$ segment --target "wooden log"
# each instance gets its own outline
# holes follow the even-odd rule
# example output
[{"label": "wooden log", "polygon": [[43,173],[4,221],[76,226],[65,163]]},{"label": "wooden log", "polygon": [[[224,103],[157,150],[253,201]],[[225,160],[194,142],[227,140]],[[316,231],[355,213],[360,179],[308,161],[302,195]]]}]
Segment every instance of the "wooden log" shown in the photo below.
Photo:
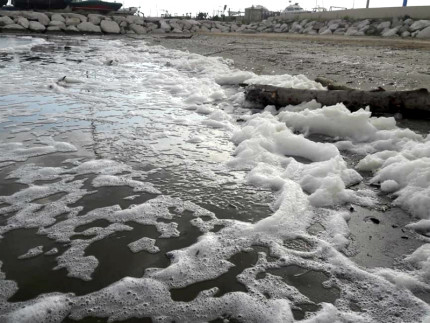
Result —
[{"label": "wooden log", "polygon": [[422,89],[410,91],[383,91],[339,90],[324,91],[322,90],[311,90],[284,88],[267,85],[261,85],[255,84],[247,87],[245,93],[245,97],[248,102],[255,103],[261,106],[273,105],[279,108],[289,105],[297,105],[303,102],[307,102],[314,99],[318,102],[325,106],[334,105],[338,103],[343,103],[349,110],[353,111],[370,106],[370,111],[375,115],[401,113],[404,117],[413,118],[430,118],[430,94],[427,89]]}]

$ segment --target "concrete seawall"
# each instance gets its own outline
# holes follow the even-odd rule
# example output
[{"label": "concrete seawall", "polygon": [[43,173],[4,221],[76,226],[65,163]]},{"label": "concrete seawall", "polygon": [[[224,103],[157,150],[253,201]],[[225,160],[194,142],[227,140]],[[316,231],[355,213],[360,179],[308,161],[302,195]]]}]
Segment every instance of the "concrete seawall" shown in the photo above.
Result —
[{"label": "concrete seawall", "polygon": [[322,20],[341,19],[347,17],[354,19],[390,19],[396,17],[403,17],[407,16],[413,19],[430,19],[430,6],[416,6],[412,7],[399,7],[377,8],[370,8],[354,9],[331,11],[316,13],[311,13],[293,14],[283,15],[282,17],[286,19],[303,19]]}]

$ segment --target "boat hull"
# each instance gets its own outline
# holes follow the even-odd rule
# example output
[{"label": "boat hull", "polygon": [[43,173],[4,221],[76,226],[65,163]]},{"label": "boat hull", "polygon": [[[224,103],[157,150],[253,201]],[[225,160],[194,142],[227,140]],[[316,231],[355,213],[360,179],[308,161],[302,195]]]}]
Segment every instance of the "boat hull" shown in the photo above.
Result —
[{"label": "boat hull", "polygon": [[12,0],[12,5],[17,8],[22,9],[63,9],[67,7],[71,0]]},{"label": "boat hull", "polygon": [[102,1],[81,1],[79,2],[72,2],[68,5],[72,8],[70,9],[77,11],[77,10],[82,11],[96,11],[103,12],[116,11],[121,8],[122,4],[121,3],[117,3]]}]

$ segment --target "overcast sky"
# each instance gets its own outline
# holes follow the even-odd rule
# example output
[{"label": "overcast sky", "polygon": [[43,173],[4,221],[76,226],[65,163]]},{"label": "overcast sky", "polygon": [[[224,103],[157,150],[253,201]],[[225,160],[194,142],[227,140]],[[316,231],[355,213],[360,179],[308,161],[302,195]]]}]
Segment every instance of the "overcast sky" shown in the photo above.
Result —
[{"label": "overcast sky", "polygon": [[[114,0],[117,2],[122,2],[125,8],[132,6],[141,7],[141,11],[147,16],[154,16],[164,14],[166,9],[170,14],[177,14],[181,15],[187,13],[192,13],[193,16],[200,11],[207,12],[211,15],[216,11],[222,10],[225,5],[232,10],[238,11],[239,10],[243,11],[247,7],[254,5],[262,5],[273,11],[283,10],[289,4],[288,1],[270,0],[215,0],[211,1],[193,0],[161,0],[157,1],[139,0]],[[293,3],[298,1],[302,8],[309,10],[317,5],[322,6],[328,9],[333,6],[352,8],[362,8],[366,7],[366,0],[304,0],[300,1],[296,0],[292,0]],[[393,7],[402,6],[403,0],[370,0],[370,7]],[[430,5],[430,0],[408,0],[408,6],[421,6]]]}]

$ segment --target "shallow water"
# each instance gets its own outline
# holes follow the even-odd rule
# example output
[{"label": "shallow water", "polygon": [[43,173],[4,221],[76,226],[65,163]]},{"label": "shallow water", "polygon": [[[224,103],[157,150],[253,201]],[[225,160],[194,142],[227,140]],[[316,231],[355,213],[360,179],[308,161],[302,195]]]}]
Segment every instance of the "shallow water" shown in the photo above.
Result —
[{"label": "shallow water", "polygon": [[[0,238],[1,271],[6,275],[0,283],[5,299],[0,298],[0,316],[20,322],[35,316],[41,320],[102,322],[104,317],[119,320],[150,317],[163,321],[213,321],[224,319],[232,322],[298,320],[318,315],[341,315],[343,320],[355,321],[357,311],[364,310],[363,321],[378,320],[381,314],[405,301],[411,308],[400,318],[392,313],[389,321],[414,321],[429,309],[420,299],[428,300],[428,290],[417,290],[418,299],[409,292],[402,298],[397,287],[372,272],[372,267],[402,268],[401,259],[424,243],[417,234],[403,227],[410,222],[410,215],[397,208],[383,209],[356,206],[348,223],[350,246],[338,252],[333,248],[327,218],[333,214],[347,210],[348,205],[325,209],[302,209],[304,231],[300,232],[293,222],[258,228],[262,220],[270,220],[278,207],[274,203],[278,195],[269,188],[251,185],[247,180],[247,169],[228,166],[236,147],[231,138],[248,112],[241,108],[241,88],[220,86],[212,80],[218,69],[225,74],[229,69],[228,62],[149,46],[139,41],[59,38],[48,41],[15,38],[0,38],[2,86],[0,90],[0,135],[3,155],[0,159]],[[386,305],[369,304],[386,291],[394,295]],[[312,165],[312,159],[292,153],[291,157],[299,164]],[[28,252],[41,245],[42,251],[32,256]],[[391,203],[381,195],[377,206]],[[363,301],[359,288],[368,288]],[[354,281],[361,275],[363,286]],[[301,196],[290,204],[301,203]],[[316,214],[308,220],[309,210]]]}]

